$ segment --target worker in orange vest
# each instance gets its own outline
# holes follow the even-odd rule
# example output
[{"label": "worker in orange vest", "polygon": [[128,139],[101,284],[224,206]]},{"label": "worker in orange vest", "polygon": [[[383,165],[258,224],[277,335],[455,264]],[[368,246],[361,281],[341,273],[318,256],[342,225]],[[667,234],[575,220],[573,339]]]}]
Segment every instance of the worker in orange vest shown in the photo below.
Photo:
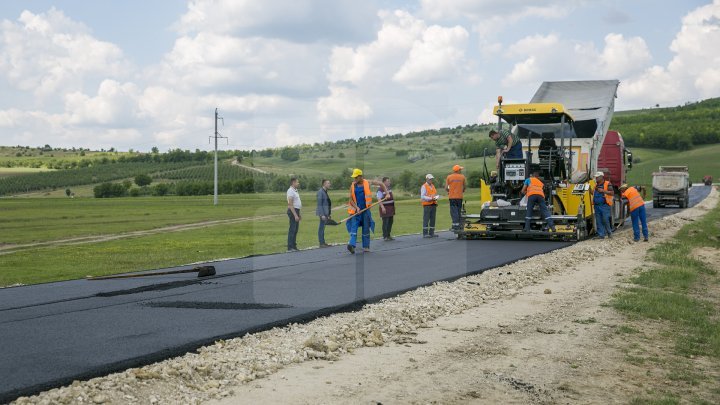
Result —
[{"label": "worker in orange vest", "polygon": [[370,232],[374,230],[374,224],[369,207],[371,206],[373,194],[370,189],[370,184],[381,187],[387,194],[387,189],[384,183],[374,180],[369,181],[363,178],[363,173],[361,169],[354,169],[352,175],[353,181],[350,186],[350,197],[348,213],[354,216],[348,220],[346,226],[350,235],[350,237],[347,248],[350,253],[354,255],[357,241],[357,231],[362,226],[362,237],[363,251],[366,253],[370,252]]},{"label": "worker in orange vest", "polygon": [[597,228],[598,239],[604,239],[605,237],[612,238],[612,216],[611,212],[613,203],[614,192],[610,182],[605,180],[603,172],[599,171],[595,174],[596,186],[593,192],[593,203]]},{"label": "worker in orange vest", "polygon": [[525,180],[521,193],[527,196],[527,208],[524,228],[525,232],[531,231],[530,224],[535,205],[539,205],[542,217],[547,223],[548,228],[553,232],[557,232],[548,210],[545,199],[544,184],[539,178],[539,171],[534,171],[529,178]]},{"label": "worker in orange vest", "polygon": [[446,179],[446,192],[447,190],[450,206],[450,213],[452,221],[452,230],[460,229],[461,226],[460,221],[461,211],[464,193],[466,189],[466,178],[461,172],[464,168],[456,164],[452,167],[453,172]]},{"label": "worker in orange vest", "polygon": [[434,232],[435,228],[435,223],[437,203],[439,196],[433,182],[435,177],[431,174],[426,174],[426,182],[421,187],[420,193],[421,195],[421,203],[423,207],[423,237],[428,238],[437,237]]},{"label": "worker in orange vest", "polygon": [[648,230],[645,203],[637,187],[630,187],[626,184],[623,184],[619,189],[623,198],[627,199],[632,222],[634,241],[637,242],[640,240],[640,232],[639,221],[642,225],[642,234],[646,243],[648,240],[649,232]]}]

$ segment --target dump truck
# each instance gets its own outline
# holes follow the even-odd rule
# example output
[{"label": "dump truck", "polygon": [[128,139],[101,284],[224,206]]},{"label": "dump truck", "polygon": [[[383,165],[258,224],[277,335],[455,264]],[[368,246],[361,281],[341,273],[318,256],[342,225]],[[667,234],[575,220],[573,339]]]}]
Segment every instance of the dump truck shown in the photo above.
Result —
[{"label": "dump truck", "polygon": [[[497,176],[489,177],[486,164],[480,184],[480,213],[470,213],[463,207],[461,218],[462,226],[455,231],[459,239],[500,237],[541,239],[582,240],[595,233],[594,210],[591,194],[595,184],[592,174],[599,170],[606,170],[615,188],[613,219],[615,225],[623,225],[627,209],[616,188],[625,181],[625,172],[632,164],[632,153],[625,148],[620,132],[608,131],[614,110],[614,102],[619,81],[614,80],[586,81],[544,82],[528,104],[502,104],[502,97],[498,97],[498,104],[492,111],[498,118],[497,130],[501,131],[504,125],[508,125],[512,134],[522,141],[523,157],[518,159],[500,158]],[[531,213],[530,231],[524,229],[526,212],[521,191],[525,179],[534,171],[538,171],[543,182],[546,201],[556,228],[555,232],[545,229],[545,222],[538,211]]]},{"label": "dump truck", "polygon": [[712,176],[708,175],[707,175],[703,177],[702,182],[705,186],[711,186],[713,181],[713,180]]},{"label": "dump truck", "polygon": [[677,205],[681,208],[687,208],[689,204],[689,190],[691,184],[687,166],[660,166],[658,172],[654,172],[652,180],[653,194],[653,208],[662,208],[668,205]]}]

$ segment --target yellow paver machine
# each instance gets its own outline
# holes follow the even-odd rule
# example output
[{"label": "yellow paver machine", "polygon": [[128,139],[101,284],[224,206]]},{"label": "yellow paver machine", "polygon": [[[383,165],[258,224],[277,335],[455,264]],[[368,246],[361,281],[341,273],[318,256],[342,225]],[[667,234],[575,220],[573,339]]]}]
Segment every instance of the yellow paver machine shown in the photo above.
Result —
[{"label": "yellow paver machine", "polygon": [[[495,173],[488,173],[486,163],[480,186],[480,213],[469,213],[463,205],[460,228],[454,231],[460,239],[473,239],[502,237],[531,239],[582,240],[595,232],[592,190],[595,185],[592,174],[598,170],[598,162],[614,109],[614,100],[619,83],[616,79],[607,81],[544,82],[529,104],[503,104],[500,96],[493,113],[498,117],[498,132],[503,131],[503,125],[508,124],[511,137],[519,137],[522,143],[522,158],[500,157]],[[556,228],[554,232],[547,228],[546,222],[538,210],[531,213],[529,230],[525,229],[527,211],[521,191],[525,180],[533,172],[539,173],[544,185],[545,200]],[[619,154],[619,162],[626,162],[629,152],[623,148],[605,148],[605,156],[609,153]],[[619,169],[624,173],[626,165],[621,163]],[[618,217],[624,216],[620,205]],[[493,168],[496,162],[491,158]]]}]

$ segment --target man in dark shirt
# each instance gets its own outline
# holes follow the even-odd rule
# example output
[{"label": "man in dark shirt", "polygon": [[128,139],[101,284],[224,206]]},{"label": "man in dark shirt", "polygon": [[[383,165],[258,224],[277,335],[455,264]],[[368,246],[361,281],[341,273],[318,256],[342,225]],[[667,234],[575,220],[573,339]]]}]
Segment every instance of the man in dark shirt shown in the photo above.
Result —
[{"label": "man in dark shirt", "polygon": [[331,200],[327,192],[331,185],[330,180],[322,179],[321,186],[317,193],[317,201],[316,214],[319,218],[318,234],[319,246],[321,247],[328,247],[331,245],[326,244],[324,234],[325,226],[331,216]]}]

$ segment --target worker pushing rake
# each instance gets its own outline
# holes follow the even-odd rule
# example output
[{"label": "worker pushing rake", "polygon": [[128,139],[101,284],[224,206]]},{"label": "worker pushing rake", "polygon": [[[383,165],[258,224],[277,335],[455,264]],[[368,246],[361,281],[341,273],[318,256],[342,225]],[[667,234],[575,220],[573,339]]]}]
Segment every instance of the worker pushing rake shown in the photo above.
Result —
[{"label": "worker pushing rake", "polygon": [[350,237],[347,248],[351,255],[355,253],[357,241],[357,233],[359,229],[362,229],[361,239],[364,253],[370,252],[370,232],[374,232],[375,223],[372,218],[370,208],[378,204],[381,200],[373,204],[372,202],[373,194],[370,189],[370,185],[375,185],[381,187],[387,195],[387,188],[384,183],[376,180],[370,180],[364,179],[362,170],[356,168],[352,174],[353,181],[350,187],[350,199],[348,205],[348,213],[351,215],[339,222],[345,222]]}]

